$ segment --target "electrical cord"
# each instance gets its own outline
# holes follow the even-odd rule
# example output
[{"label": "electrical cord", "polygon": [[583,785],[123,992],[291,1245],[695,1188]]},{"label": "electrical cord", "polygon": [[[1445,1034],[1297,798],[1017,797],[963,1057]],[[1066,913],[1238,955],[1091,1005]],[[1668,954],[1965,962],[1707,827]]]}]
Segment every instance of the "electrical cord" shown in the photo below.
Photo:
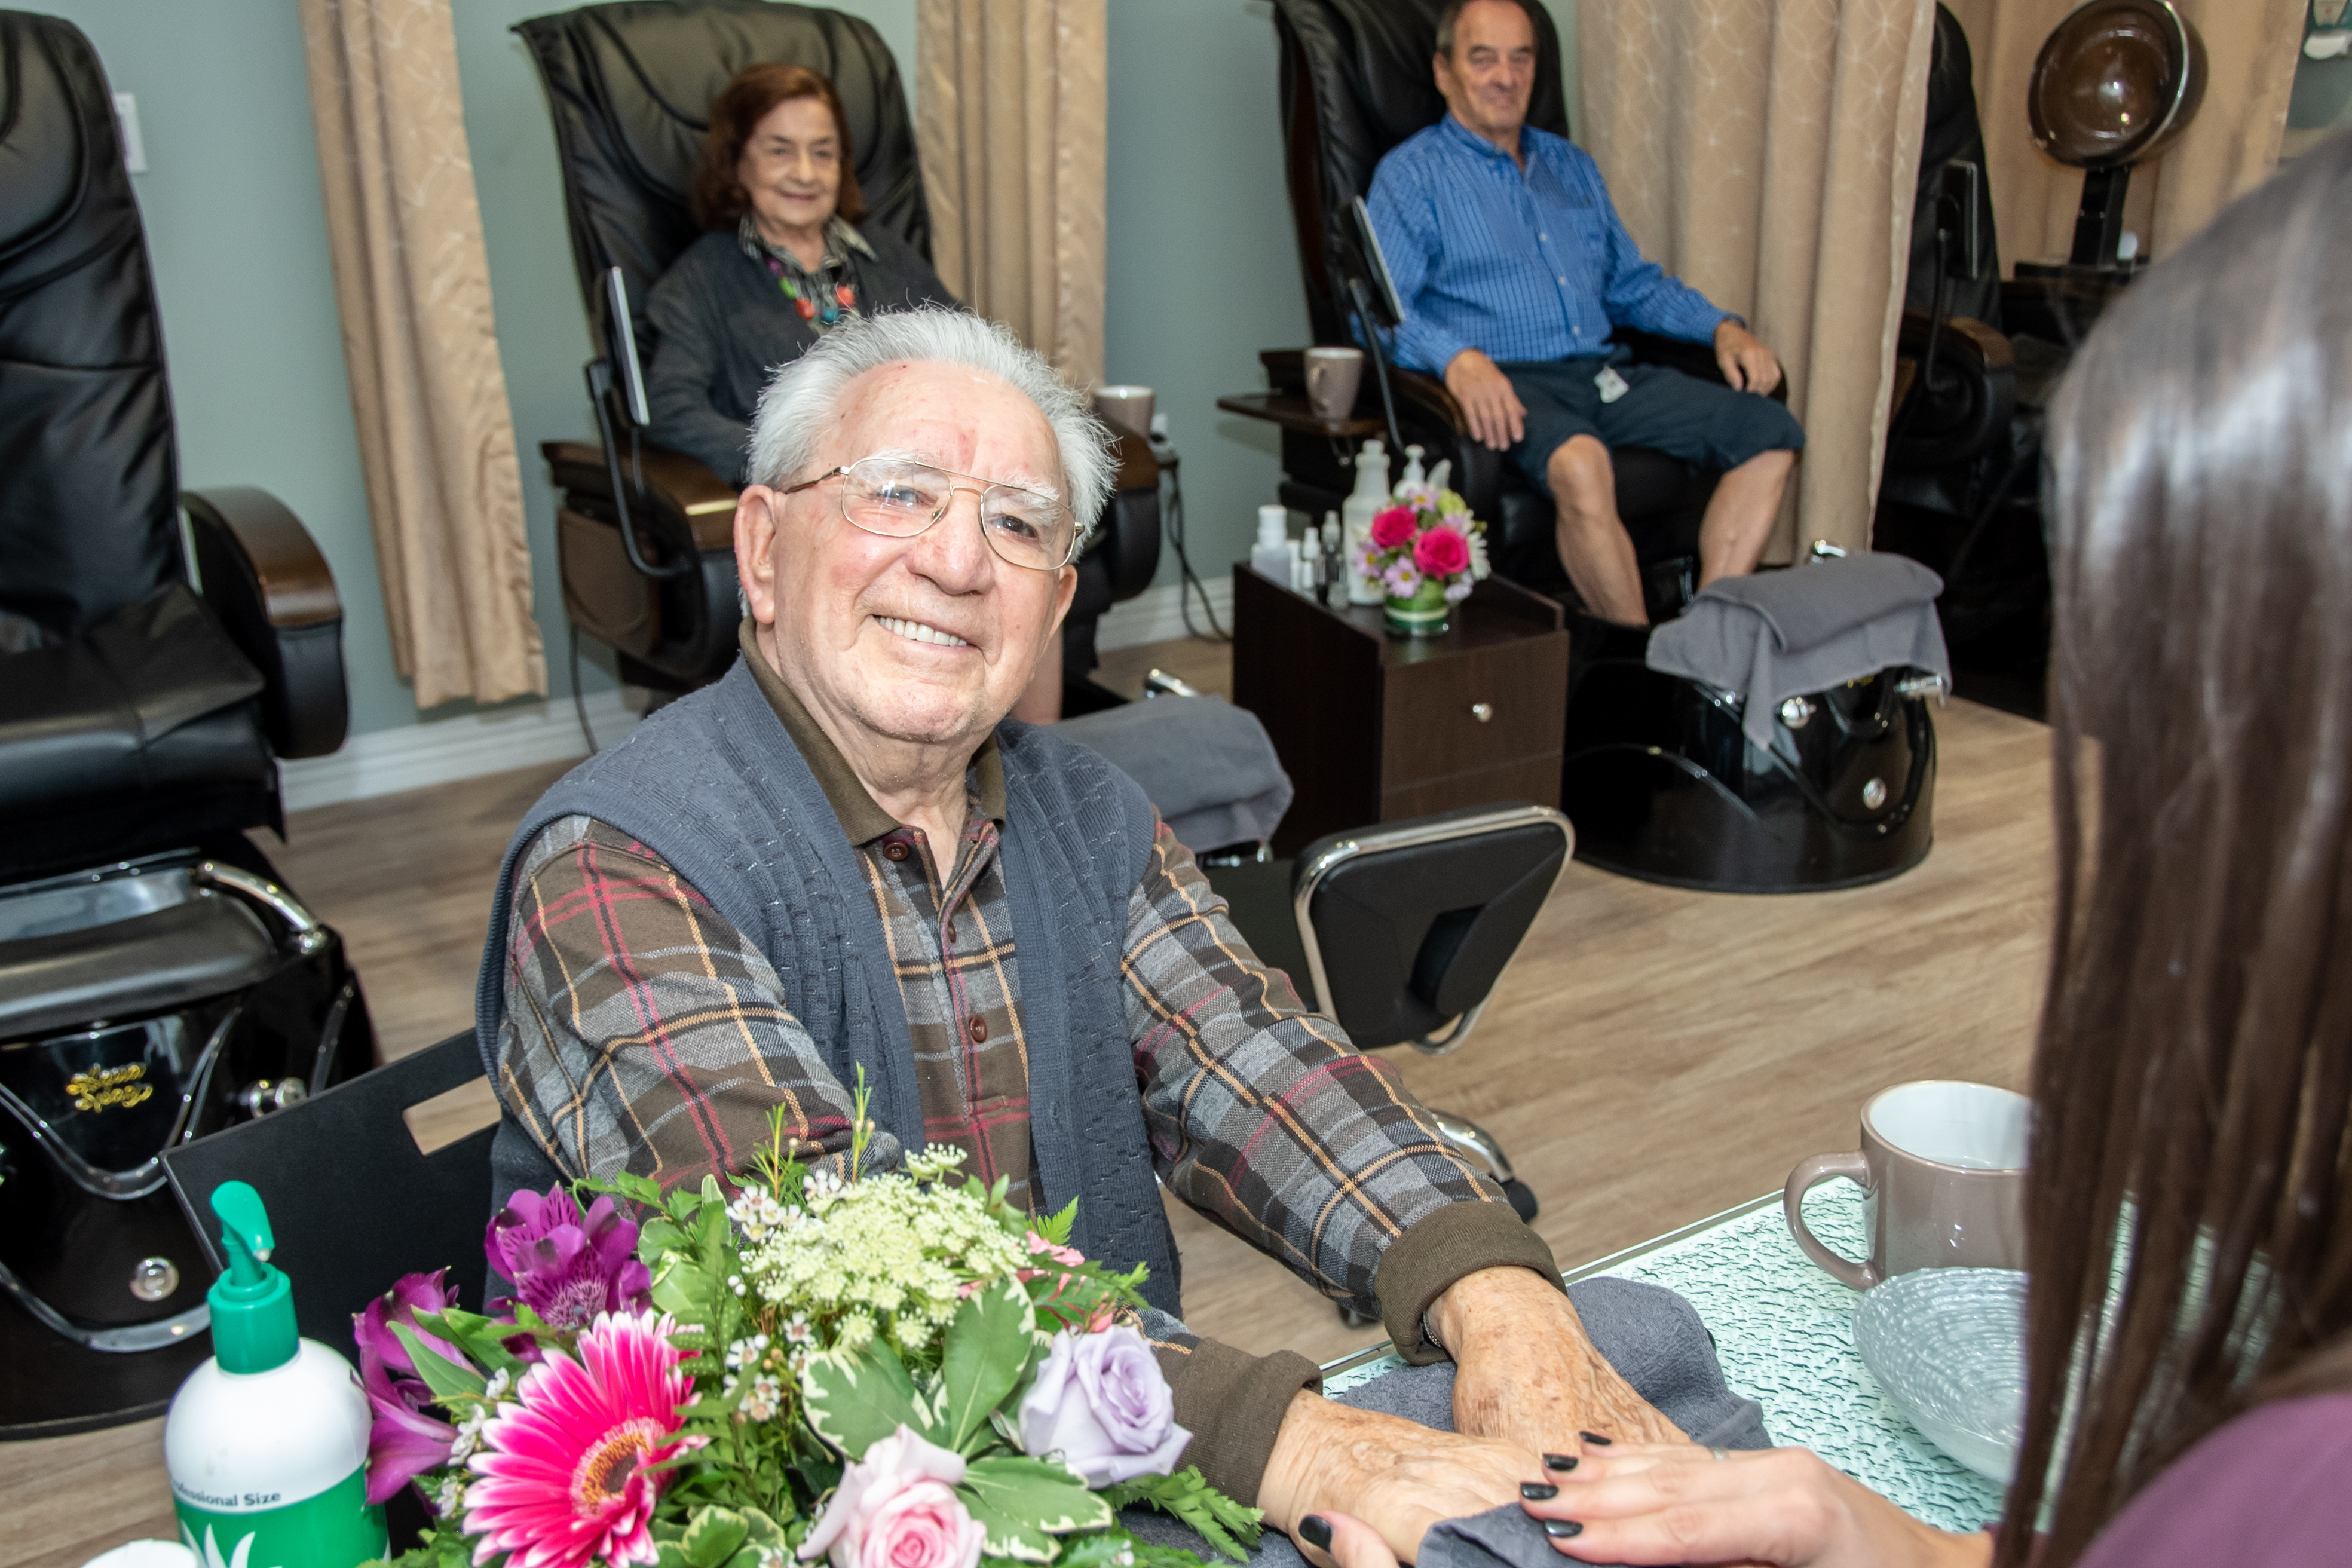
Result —
[{"label": "electrical cord", "polygon": [[[1176,553],[1180,570],[1180,614],[1186,634],[1193,638],[1230,642],[1232,637],[1218,624],[1211,599],[1189,559],[1181,476],[1172,444],[1156,438],[1152,444],[1168,488],[1162,529]],[[1202,612],[1210,628],[1208,633],[1200,632],[1193,625],[1191,600],[1194,594],[1199,595]]]},{"label": "electrical cord", "polygon": [[576,716],[590,755],[596,755],[600,749],[586,710],[580,676],[581,669],[579,628],[576,622],[568,620],[569,642],[569,671]]}]

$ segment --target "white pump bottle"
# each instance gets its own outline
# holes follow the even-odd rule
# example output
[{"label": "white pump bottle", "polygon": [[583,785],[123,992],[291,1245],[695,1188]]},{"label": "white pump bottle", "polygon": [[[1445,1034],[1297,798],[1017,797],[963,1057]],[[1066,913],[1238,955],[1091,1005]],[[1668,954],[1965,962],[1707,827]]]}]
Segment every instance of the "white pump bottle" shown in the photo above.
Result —
[{"label": "white pump bottle", "polygon": [[1358,565],[1362,546],[1369,536],[1373,517],[1390,503],[1388,456],[1381,440],[1367,438],[1355,460],[1357,482],[1342,506],[1342,569],[1350,605],[1381,605],[1385,595],[1377,582],[1361,573]]}]

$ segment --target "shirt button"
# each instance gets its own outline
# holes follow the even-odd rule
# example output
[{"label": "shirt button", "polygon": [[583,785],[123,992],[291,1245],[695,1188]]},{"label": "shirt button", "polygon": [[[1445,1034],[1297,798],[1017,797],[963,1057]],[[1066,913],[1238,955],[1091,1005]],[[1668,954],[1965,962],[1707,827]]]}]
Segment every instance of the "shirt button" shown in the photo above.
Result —
[{"label": "shirt button", "polygon": [[1557,278],[1557,281],[1559,286],[1565,288],[1567,281],[1565,276]]},{"label": "shirt button", "polygon": [[984,1042],[987,1037],[988,1029],[985,1018],[974,1014],[969,1020],[969,1032],[971,1039],[976,1044]]},{"label": "shirt button", "polygon": [[909,855],[909,847],[902,841],[893,840],[886,845],[884,851],[886,858],[893,862],[903,862]]},{"label": "shirt button", "polygon": [[1548,242],[1549,237],[1548,233],[1539,232],[1538,237],[1539,241],[1544,241]]},{"label": "shirt button", "polygon": [[950,918],[944,922],[944,934],[947,941],[951,943],[955,941],[955,921]]}]

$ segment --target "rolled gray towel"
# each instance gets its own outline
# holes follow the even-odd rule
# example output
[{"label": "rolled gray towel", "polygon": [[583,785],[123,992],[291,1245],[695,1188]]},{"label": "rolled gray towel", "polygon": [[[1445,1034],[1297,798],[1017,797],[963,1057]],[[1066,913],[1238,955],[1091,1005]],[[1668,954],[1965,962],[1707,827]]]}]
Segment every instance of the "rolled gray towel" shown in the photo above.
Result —
[{"label": "rolled gray towel", "polygon": [[1167,696],[1125,704],[1057,723],[1056,734],[1090,747],[1119,768],[1139,785],[1180,843],[1197,852],[1270,839],[1292,799],[1293,788],[1257,716],[1213,696]]},{"label": "rolled gray towel", "polygon": [[[1756,1450],[1771,1446],[1758,1403],[1733,1394],[1725,1382],[1711,1336],[1689,1302],[1669,1289],[1601,1277],[1572,1285],[1568,1291],[1595,1347],[1641,1395],[1701,1446]],[[1559,1568],[1563,1561],[1537,1524],[1515,1503],[1433,1527],[1422,1545],[1419,1568]],[[1452,1431],[1453,1363],[1441,1362],[1390,1373],[1336,1397],[1344,1405],[1401,1416],[1437,1429]],[[1215,1554],[1189,1529],[1160,1514],[1130,1509],[1122,1521],[1145,1540],[1190,1549],[1214,1562]],[[1286,1537],[1269,1531],[1251,1556],[1250,1568],[1306,1568],[1305,1561]]]}]

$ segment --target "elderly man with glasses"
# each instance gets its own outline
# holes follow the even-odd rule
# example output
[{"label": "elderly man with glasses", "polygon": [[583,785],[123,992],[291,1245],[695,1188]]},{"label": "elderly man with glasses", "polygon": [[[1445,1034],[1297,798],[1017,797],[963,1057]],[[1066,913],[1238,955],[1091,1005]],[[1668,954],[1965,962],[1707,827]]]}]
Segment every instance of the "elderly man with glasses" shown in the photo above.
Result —
[{"label": "elderly man with glasses", "polygon": [[[1096,516],[1109,479],[1104,432],[1045,363],[999,328],[967,315],[925,310],[842,325],[780,373],[761,403],[735,532],[746,607],[740,663],[558,784],[526,816],[502,869],[481,988],[481,1037],[506,1113],[496,1152],[499,1192],[627,1170],[669,1185],[744,1170],[778,1107],[806,1157],[840,1157],[862,1068],[884,1162],[922,1143],[961,1147],[965,1170],[1037,1211],[1081,1200],[1074,1242],[1093,1258],[1150,1266],[1148,1331],[1171,1377],[1192,1464],[1287,1531],[1321,1510],[1361,1516],[1408,1558],[1430,1523],[1513,1501],[1594,1433],[1650,1440],[1676,1435],[1591,1349],[1544,1245],[1444,1142],[1390,1067],[1363,1055],[1250,952],[1191,858],[1129,778],[1085,747],[1005,718],[1071,602],[1081,521]],[[1156,1182],[1334,1297],[1381,1314],[1409,1359],[1454,1359],[1457,1436],[1324,1401],[1301,1355],[1248,1356],[1183,1330],[1175,1247]]]}]

